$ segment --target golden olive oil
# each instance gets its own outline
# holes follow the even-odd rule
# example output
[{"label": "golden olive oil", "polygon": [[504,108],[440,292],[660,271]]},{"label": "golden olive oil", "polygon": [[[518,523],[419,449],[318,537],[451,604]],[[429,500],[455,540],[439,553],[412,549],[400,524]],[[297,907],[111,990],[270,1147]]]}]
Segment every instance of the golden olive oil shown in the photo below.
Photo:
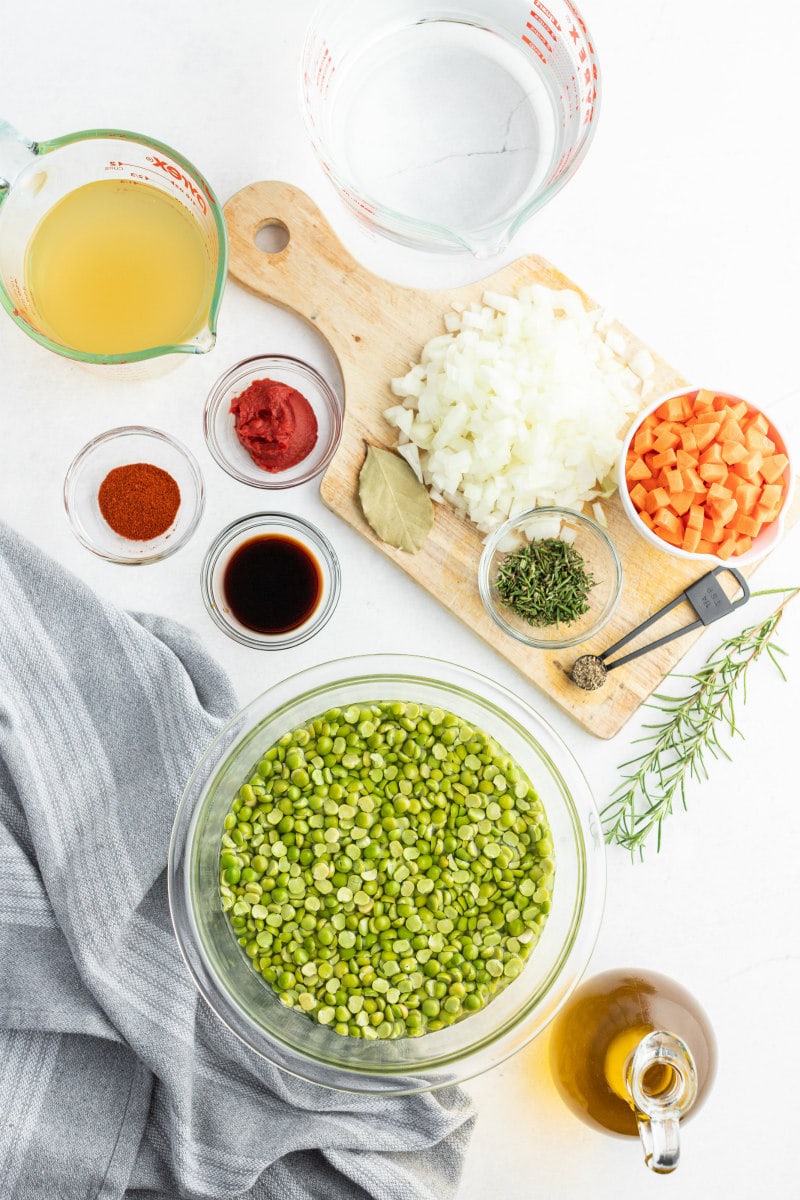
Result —
[{"label": "golden olive oil", "polygon": [[[574,1113],[591,1126],[618,1134],[637,1136],[637,1123],[626,1079],[626,1066],[641,1039],[655,1030],[667,1030],[683,1039],[690,1050],[697,1069],[698,1095],[692,1114],[699,1106],[710,1087],[716,1066],[716,1042],[707,1017],[695,999],[673,980],[651,971],[622,970],[605,972],[582,983],[551,1026],[549,1049],[551,1070],[561,1096]],[[671,1069],[655,1064],[645,1076],[646,1089],[652,1097],[670,1089]]]},{"label": "golden olive oil", "polygon": [[42,331],[53,341],[84,353],[103,355],[131,353],[186,342],[201,330],[207,317],[215,277],[200,224],[177,198],[151,185],[137,181],[110,179],[92,182],[67,194],[44,215],[31,236],[25,256],[25,281]]}]

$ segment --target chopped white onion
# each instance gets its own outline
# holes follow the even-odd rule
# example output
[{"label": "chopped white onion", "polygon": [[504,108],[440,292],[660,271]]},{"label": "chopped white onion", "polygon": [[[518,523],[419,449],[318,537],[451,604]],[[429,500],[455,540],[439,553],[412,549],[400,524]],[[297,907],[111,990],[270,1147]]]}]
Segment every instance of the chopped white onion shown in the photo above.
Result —
[{"label": "chopped white onion", "polygon": [[510,516],[544,504],[578,508],[614,491],[613,473],[627,417],[642,406],[642,382],[654,369],[652,357],[640,348],[628,362],[623,338],[617,329],[601,335],[608,321],[599,309],[587,313],[577,292],[530,285],[513,297],[486,292],[483,303],[446,314],[446,333],[431,339],[407,374],[392,381],[392,391],[404,401],[386,410],[386,419],[399,430],[404,444],[399,449],[438,500],[443,498],[487,534]]}]

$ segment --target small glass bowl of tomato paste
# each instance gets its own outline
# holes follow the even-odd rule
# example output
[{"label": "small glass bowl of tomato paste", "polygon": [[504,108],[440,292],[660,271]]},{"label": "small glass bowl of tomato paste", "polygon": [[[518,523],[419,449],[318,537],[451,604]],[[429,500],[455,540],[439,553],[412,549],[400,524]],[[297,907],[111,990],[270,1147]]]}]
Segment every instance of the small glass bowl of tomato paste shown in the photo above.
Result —
[{"label": "small glass bowl of tomato paste", "polygon": [[265,489],[281,489],[305,483],[325,469],[337,448],[341,434],[343,415],[340,400],[330,385],[313,367],[303,361],[289,356],[261,355],[241,361],[228,370],[214,385],[207,399],[204,415],[204,432],[209,450],[215,460],[230,476],[248,485]]}]

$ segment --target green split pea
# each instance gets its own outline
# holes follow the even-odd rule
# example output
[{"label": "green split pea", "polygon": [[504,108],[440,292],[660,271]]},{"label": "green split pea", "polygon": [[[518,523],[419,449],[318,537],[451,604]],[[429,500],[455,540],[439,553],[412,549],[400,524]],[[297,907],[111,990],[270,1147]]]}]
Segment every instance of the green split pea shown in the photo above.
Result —
[{"label": "green split pea", "polygon": [[344,1036],[391,1039],[437,1031],[480,1009],[521,972],[544,927],[550,907],[554,872],[553,847],[545,812],[528,777],[492,738],[449,712],[412,703],[382,702],[331,710],[288,733],[266,751],[225,817],[220,858],[220,900],[245,955],[283,1001]]}]

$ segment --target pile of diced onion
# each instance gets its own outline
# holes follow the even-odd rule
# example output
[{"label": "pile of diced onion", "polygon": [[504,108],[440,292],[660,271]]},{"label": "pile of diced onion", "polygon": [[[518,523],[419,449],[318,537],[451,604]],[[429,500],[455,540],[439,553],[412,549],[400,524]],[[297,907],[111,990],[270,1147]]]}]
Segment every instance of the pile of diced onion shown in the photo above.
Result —
[{"label": "pile of diced onion", "polygon": [[386,418],[398,431],[398,450],[429,489],[434,500],[447,502],[488,534],[508,518],[533,508],[551,504],[576,509],[592,501],[596,517],[605,521],[598,501],[616,488],[614,470],[630,415],[640,410],[654,367],[651,355],[641,348],[627,358],[625,338],[609,324],[600,309],[587,312],[577,292],[531,285],[512,298],[486,291],[482,303],[445,314],[446,332],[426,343],[419,362],[390,386],[402,402],[385,411]]}]

